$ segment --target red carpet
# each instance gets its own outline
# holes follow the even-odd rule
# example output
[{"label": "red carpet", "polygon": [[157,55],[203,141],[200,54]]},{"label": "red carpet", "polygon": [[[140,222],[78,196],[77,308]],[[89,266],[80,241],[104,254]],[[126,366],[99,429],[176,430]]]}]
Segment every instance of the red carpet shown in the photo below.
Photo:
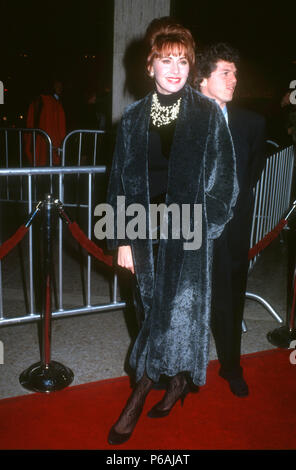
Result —
[{"label": "red carpet", "polygon": [[[289,360],[291,350],[274,350],[246,355],[242,359],[246,379],[250,388],[250,396],[245,398],[237,398],[230,392],[228,384],[218,376],[218,364],[216,360],[209,364],[207,384],[198,393],[188,395],[182,409],[179,402],[168,417],[159,420],[147,418],[146,414],[150,407],[162,397],[163,391],[153,390],[148,396],[144,411],[130,440],[119,448],[123,449],[193,449],[246,449],[259,450],[296,449],[296,365],[292,365]],[[87,449],[118,449],[107,444],[106,438],[110,427],[117,418],[130,391],[128,378],[124,377],[72,387],[50,394],[28,394],[24,396],[0,400],[0,450],[19,449]]]}]

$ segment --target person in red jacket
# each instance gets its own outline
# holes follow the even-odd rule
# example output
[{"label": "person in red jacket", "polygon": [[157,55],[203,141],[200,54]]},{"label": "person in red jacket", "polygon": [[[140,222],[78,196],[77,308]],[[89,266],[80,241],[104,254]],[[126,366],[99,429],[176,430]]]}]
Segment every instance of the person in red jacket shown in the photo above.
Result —
[{"label": "person in red jacket", "polygon": [[[61,145],[66,133],[66,121],[64,109],[60,101],[60,96],[62,92],[62,82],[55,80],[53,86],[53,94],[42,94],[29,105],[27,116],[27,128],[36,128],[44,130],[49,136],[51,140],[53,148],[52,157],[52,162],[55,166],[60,164],[60,158],[58,153],[58,149]],[[35,153],[34,150],[32,136],[28,134],[24,136],[26,157],[32,166],[45,166],[50,165],[48,147],[48,143],[42,134],[36,134]]]}]

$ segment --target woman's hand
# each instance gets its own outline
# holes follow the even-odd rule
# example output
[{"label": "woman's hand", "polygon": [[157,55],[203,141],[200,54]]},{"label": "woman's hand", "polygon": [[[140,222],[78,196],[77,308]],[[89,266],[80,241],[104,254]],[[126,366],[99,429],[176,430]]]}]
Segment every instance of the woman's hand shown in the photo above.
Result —
[{"label": "woman's hand", "polygon": [[134,274],[134,266],[131,248],[130,246],[120,246],[118,249],[117,263],[120,267],[128,269]]}]

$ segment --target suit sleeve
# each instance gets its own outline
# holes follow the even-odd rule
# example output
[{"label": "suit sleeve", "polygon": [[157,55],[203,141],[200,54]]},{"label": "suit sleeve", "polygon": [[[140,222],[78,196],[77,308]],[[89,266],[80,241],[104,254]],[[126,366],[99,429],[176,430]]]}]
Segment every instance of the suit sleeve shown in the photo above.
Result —
[{"label": "suit sleeve", "polygon": [[208,230],[208,238],[215,239],[219,237],[228,221],[232,218],[233,214],[232,209],[235,205],[239,191],[236,173],[236,168],[234,148],[230,132],[220,108],[216,107],[213,110],[210,121],[207,142],[205,169],[205,196]]}]

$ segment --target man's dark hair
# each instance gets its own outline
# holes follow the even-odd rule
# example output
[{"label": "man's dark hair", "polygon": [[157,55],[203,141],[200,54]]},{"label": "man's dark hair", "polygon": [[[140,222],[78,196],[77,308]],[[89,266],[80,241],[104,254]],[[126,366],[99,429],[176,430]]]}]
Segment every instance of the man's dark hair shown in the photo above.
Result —
[{"label": "man's dark hair", "polygon": [[196,61],[197,69],[197,86],[200,90],[200,84],[204,78],[209,78],[211,74],[217,67],[217,62],[221,60],[228,62],[234,63],[237,67],[239,63],[239,55],[238,51],[227,43],[218,43],[206,46],[201,52],[197,53]]}]

